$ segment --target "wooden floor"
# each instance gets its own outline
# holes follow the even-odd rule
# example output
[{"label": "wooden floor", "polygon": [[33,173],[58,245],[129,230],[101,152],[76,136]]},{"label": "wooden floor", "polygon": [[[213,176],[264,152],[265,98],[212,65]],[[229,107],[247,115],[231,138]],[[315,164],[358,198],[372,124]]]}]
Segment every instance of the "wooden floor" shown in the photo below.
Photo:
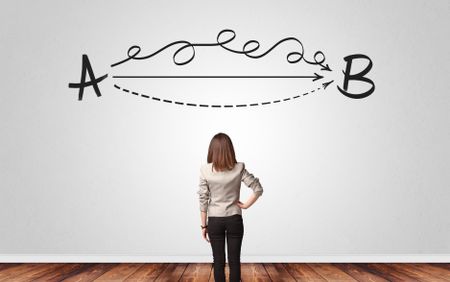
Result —
[{"label": "wooden floor", "polygon": [[[21,263],[2,263],[0,267],[0,281],[130,281],[214,281],[212,263],[125,263],[121,264],[113,263]],[[442,263],[256,263],[241,263],[241,281],[358,281],[450,281],[450,263]],[[228,277],[229,271],[227,263],[225,271]]]}]

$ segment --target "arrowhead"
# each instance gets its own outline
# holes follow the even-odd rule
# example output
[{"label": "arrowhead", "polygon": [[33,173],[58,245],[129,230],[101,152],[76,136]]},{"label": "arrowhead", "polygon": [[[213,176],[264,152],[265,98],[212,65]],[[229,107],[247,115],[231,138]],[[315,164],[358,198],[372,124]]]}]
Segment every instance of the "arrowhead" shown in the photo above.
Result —
[{"label": "arrowhead", "polygon": [[322,84],[323,88],[326,89],[330,84],[334,82],[334,80],[327,82]]},{"label": "arrowhead", "polygon": [[326,66],[322,66],[321,70],[331,71],[331,69],[327,63]]},{"label": "arrowhead", "polygon": [[315,77],[313,80],[314,81],[318,80],[324,77],[316,73],[314,73]]}]

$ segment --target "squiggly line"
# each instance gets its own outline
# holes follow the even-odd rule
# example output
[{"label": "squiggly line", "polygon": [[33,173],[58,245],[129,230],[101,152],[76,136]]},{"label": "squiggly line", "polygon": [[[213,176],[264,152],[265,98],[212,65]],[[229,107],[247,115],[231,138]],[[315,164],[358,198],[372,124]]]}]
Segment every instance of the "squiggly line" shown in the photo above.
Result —
[{"label": "squiggly line", "polygon": [[[173,62],[177,65],[184,65],[189,63],[195,58],[195,46],[219,46],[228,51],[239,54],[243,54],[250,58],[257,59],[265,56],[282,43],[288,41],[292,41],[296,42],[300,45],[301,49],[300,51],[294,51],[287,54],[286,58],[289,63],[298,63],[303,59],[306,63],[321,66],[321,70],[332,71],[328,65],[329,64],[324,65],[325,60],[325,56],[322,51],[317,51],[313,57],[313,61],[310,61],[304,58],[304,48],[302,42],[298,39],[294,37],[289,37],[282,39],[276,43],[264,53],[257,55],[252,53],[259,49],[260,43],[256,40],[248,40],[243,46],[241,51],[224,46],[235,39],[236,33],[230,29],[223,29],[217,36],[216,43],[193,43],[183,40],[175,41],[161,48],[153,53],[143,56],[138,56],[141,51],[141,47],[137,45],[133,45],[128,49],[127,54],[128,57],[111,65],[111,68],[131,60],[143,60],[148,59],[158,54],[168,48],[175,45],[182,44],[173,54]],[[177,61],[177,55],[186,48],[190,48],[192,52],[190,57],[183,61]],[[221,39],[227,33],[232,35],[229,38]],[[252,44],[256,45],[254,47],[247,49]]]}]

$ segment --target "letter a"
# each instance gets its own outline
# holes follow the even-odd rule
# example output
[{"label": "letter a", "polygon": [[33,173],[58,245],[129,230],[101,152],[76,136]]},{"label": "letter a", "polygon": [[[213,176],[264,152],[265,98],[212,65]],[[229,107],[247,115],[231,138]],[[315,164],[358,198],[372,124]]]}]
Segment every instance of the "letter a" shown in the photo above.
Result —
[{"label": "letter a", "polygon": [[[79,95],[78,100],[82,100],[83,95],[84,91],[84,88],[88,86],[93,86],[96,94],[99,98],[101,95],[100,90],[97,84],[107,77],[107,74],[106,74],[99,78],[96,78],[93,71],[89,60],[87,55],[83,53],[82,62],[82,69],[80,83],[69,83],[69,88],[79,88]],[[90,81],[86,82],[86,72],[88,72],[89,73]]]}]

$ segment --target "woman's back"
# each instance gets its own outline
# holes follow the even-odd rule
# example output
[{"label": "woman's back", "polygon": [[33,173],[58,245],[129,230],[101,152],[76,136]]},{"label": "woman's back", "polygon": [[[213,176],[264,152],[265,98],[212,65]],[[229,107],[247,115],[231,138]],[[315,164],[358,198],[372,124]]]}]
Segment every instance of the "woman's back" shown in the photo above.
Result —
[{"label": "woman's back", "polygon": [[200,200],[200,211],[207,211],[208,216],[230,216],[236,214],[242,214],[241,208],[236,204],[239,200],[240,194],[241,182],[243,182],[259,196],[263,194],[263,189],[258,179],[248,172],[243,162],[237,162],[231,170],[221,171],[215,171],[213,168],[212,163],[203,164],[200,169],[200,181],[198,193]]}]

